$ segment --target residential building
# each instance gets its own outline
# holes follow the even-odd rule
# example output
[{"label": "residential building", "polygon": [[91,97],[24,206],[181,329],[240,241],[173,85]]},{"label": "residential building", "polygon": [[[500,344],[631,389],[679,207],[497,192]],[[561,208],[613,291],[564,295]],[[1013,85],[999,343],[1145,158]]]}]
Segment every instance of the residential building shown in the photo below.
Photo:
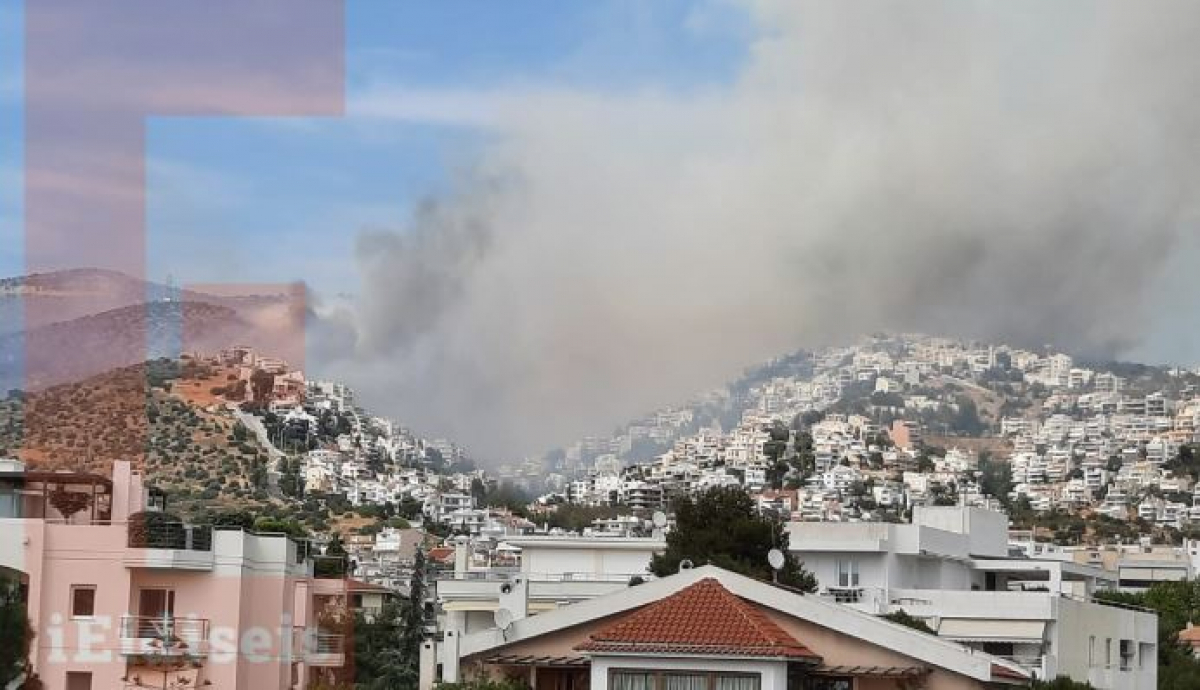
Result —
[{"label": "residential building", "polygon": [[636,578],[644,580],[652,578],[648,570],[651,558],[665,548],[665,542],[660,538],[567,535],[563,536],[526,536],[506,539],[503,545],[520,551],[519,565],[512,567],[471,567],[469,539],[460,536],[455,545],[454,570],[437,576],[433,590],[439,607],[439,630],[464,634],[484,629],[492,625],[495,612],[501,608],[534,615],[625,588]]},{"label": "residential building", "polygon": [[[1009,555],[1006,515],[973,507],[915,507],[912,524],[864,523],[789,523],[791,550],[818,579],[821,596],[873,614],[887,614],[901,610],[924,621],[937,635],[1013,660],[1042,680],[1065,675],[1103,690],[1150,689],[1156,687],[1157,617],[1152,613],[1106,605],[1091,598],[1095,591],[1117,587],[1117,573],[1059,558],[1014,558]],[[1078,633],[1086,629],[1096,640],[1090,643]],[[1120,646],[1121,655],[1103,651]]]},{"label": "residential building", "polygon": [[463,635],[449,630],[442,639],[423,643],[419,688],[429,690],[438,682],[455,682],[477,678],[504,679],[539,688],[610,690],[648,690],[661,687],[694,690],[780,690],[816,688],[863,688],[893,690],[916,687],[961,690],[1029,685],[1028,674],[1012,662],[840,605],[803,595],[709,565],[639,585],[618,589],[596,598],[531,617],[518,615],[498,617],[495,625]]},{"label": "residential building", "polygon": [[[288,537],[181,524],[160,513],[163,496],[153,494],[127,462],[115,462],[111,479],[88,474],[26,471],[11,460],[0,473],[0,568],[21,573],[26,584],[28,618],[36,634],[32,653],[33,669],[48,690],[76,690],[138,687],[293,688],[344,662],[344,630],[320,626],[318,612],[345,600],[344,580],[315,579],[308,544]],[[70,504],[87,507],[65,516],[59,509]]]}]

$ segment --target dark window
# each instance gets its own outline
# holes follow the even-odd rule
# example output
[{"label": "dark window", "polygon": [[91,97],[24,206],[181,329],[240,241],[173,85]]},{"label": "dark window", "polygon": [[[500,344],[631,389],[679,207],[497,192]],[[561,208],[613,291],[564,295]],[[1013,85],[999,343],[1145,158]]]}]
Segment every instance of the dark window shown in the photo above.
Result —
[{"label": "dark window", "polygon": [[96,590],[95,586],[89,585],[76,585],[71,587],[72,609],[72,617],[89,617],[95,615],[95,600]]},{"label": "dark window", "polygon": [[834,677],[811,677],[807,679],[804,686],[804,690],[853,690],[854,684],[853,678],[849,677]]},{"label": "dark window", "polygon": [[92,672],[67,672],[66,677],[66,690],[91,690],[92,686]]}]

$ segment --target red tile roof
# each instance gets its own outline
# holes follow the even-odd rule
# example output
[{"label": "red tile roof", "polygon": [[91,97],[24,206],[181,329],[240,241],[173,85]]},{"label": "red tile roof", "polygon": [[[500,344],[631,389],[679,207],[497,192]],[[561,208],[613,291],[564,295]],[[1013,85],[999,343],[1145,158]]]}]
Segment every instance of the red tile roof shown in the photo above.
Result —
[{"label": "red tile roof", "polygon": [[1195,646],[1200,645],[1200,626],[1195,626],[1189,622],[1186,628],[1180,631],[1177,636],[1180,641]]},{"label": "red tile roof", "polygon": [[445,562],[451,560],[455,554],[455,549],[451,547],[433,547],[428,553],[430,560],[437,562]]},{"label": "red tile roof", "polygon": [[730,656],[781,657],[820,659],[816,654],[792,637],[755,606],[730,593],[714,578],[705,578],[672,595],[622,618],[612,625],[592,635],[589,640],[577,646],[576,650],[593,652],[695,654]]},{"label": "red tile roof", "polygon": [[1029,677],[1015,670],[993,663],[991,666],[991,671],[993,678],[1006,680],[1029,681]]}]

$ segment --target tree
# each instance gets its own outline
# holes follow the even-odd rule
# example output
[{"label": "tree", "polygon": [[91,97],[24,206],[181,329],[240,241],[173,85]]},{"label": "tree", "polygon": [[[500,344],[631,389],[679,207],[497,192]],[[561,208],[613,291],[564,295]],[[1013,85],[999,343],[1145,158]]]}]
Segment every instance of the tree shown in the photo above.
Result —
[{"label": "tree", "polygon": [[274,387],[274,375],[259,369],[255,369],[251,375],[250,384],[254,403],[266,404],[269,400]]},{"label": "tree", "polygon": [[416,686],[419,673],[419,661],[421,645],[424,638],[425,618],[424,603],[426,594],[425,577],[426,561],[422,550],[418,549],[415,556],[410,582],[408,604],[404,618],[404,626],[401,639],[400,651],[405,662],[404,679],[409,681],[412,687]]},{"label": "tree", "polygon": [[363,690],[382,690],[402,687],[400,668],[403,663],[399,653],[402,625],[402,606],[390,601],[385,603],[379,614],[372,619],[368,619],[360,613],[356,617],[354,629],[355,688]]},{"label": "tree", "polygon": [[90,507],[92,499],[89,493],[69,491],[61,486],[50,494],[49,499],[50,504],[63,516],[66,522],[70,523],[74,515]]},{"label": "tree", "polygon": [[980,487],[982,492],[995,498],[1003,505],[1007,507],[1010,502],[1009,494],[1013,487],[1011,466],[1007,462],[992,459],[991,455],[987,453],[980,453],[978,465]]},{"label": "tree", "polygon": [[347,575],[348,555],[340,534],[335,532],[326,547],[323,556],[314,560],[314,576],[320,578],[334,578]]},{"label": "tree", "polygon": [[284,457],[279,459],[279,469],[280,473],[279,488],[286,496],[298,498],[303,497],[305,482],[301,474],[300,460]]},{"label": "tree", "polygon": [[26,605],[20,581],[15,575],[7,571],[0,571],[0,688],[5,688],[32,669],[29,658],[34,632],[29,623],[26,612]]},{"label": "tree", "polygon": [[808,592],[816,591],[817,582],[787,550],[788,540],[783,523],[778,517],[759,514],[751,497],[739,487],[714,487],[694,497],[686,496],[679,498],[674,507],[676,526],[667,536],[667,550],[651,559],[651,571],[658,576],[667,576],[678,572],[681,561],[690,560],[695,566],[709,564],[769,582],[774,574],[766,558],[770,550],[777,548],[785,554],[785,564],[778,574],[779,583]]}]

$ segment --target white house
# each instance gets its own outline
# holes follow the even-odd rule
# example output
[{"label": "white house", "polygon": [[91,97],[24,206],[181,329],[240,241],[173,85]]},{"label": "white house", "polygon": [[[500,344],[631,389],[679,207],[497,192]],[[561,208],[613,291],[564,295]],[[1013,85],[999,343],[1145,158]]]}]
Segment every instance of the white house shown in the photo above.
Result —
[{"label": "white house", "polygon": [[817,578],[823,597],[878,615],[902,610],[922,620],[939,635],[1013,660],[1045,680],[1064,674],[1102,689],[1152,689],[1156,686],[1157,616],[1152,613],[1101,604],[1090,597],[1096,590],[1117,588],[1117,573],[1060,559],[1012,558],[1008,552],[1007,519],[1003,514],[978,508],[917,506],[911,524],[865,523],[789,523],[789,548]]}]

